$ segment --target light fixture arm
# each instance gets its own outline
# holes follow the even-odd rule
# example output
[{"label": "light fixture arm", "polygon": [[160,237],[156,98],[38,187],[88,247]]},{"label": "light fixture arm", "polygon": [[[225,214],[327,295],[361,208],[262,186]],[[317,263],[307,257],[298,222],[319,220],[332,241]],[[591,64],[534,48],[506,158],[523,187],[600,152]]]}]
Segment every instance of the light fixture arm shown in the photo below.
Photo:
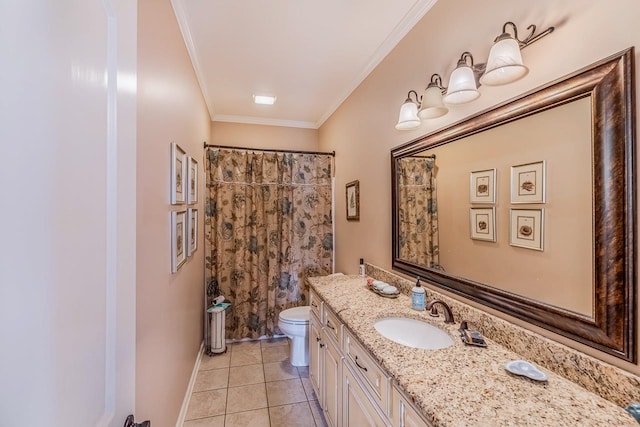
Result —
[{"label": "light fixture arm", "polygon": [[[471,53],[467,51],[466,51],[464,52],[463,52],[460,59],[459,60],[457,65],[458,67],[463,66],[468,66],[472,68],[474,67],[474,59]],[[468,58],[470,60],[470,64],[466,63]]]},{"label": "light fixture arm", "polygon": [[513,37],[518,43],[521,49],[526,47],[538,40],[554,31],[555,27],[551,26],[544,31],[536,35],[536,25],[529,25],[526,30],[530,30],[530,34],[523,40],[518,39],[517,27],[514,22],[509,21],[504,24],[502,29],[503,33],[495,39],[496,42],[503,39],[507,38],[512,36],[507,32],[507,27],[510,26],[513,31]]},{"label": "light fixture arm", "polygon": [[[404,103],[409,102],[413,102],[419,106],[420,106],[421,100],[415,90],[410,90],[408,93],[407,98]],[[411,99],[411,94],[413,93],[415,97],[415,100]]]},{"label": "light fixture arm", "polygon": [[431,76],[430,82],[427,87],[427,88],[436,87],[440,89],[440,90],[443,94],[446,92],[447,88],[443,86],[442,81],[442,79],[440,75],[436,73]]}]

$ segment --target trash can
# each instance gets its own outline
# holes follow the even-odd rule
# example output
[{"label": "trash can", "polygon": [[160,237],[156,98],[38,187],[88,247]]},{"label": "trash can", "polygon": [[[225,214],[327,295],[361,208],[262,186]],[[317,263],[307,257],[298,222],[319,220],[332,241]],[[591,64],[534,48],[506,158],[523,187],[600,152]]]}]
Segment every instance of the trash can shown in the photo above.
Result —
[{"label": "trash can", "polygon": [[206,350],[209,355],[214,354],[226,352],[225,322],[226,314],[226,310],[230,307],[231,303],[219,303],[207,309],[208,325],[208,344]]}]

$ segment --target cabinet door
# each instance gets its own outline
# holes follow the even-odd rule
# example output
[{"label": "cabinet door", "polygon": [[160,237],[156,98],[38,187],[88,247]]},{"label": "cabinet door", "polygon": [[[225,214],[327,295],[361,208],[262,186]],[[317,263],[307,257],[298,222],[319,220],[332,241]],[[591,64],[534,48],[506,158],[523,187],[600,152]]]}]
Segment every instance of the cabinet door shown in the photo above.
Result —
[{"label": "cabinet door", "polygon": [[392,392],[392,401],[390,405],[390,416],[393,427],[428,427],[431,425],[424,420],[422,418],[410,403],[398,392],[394,385]]},{"label": "cabinet door", "polygon": [[383,418],[378,412],[361,385],[355,378],[347,363],[343,363],[343,388],[343,427],[382,427],[387,425]]},{"label": "cabinet door", "polygon": [[309,348],[310,352],[309,369],[309,375],[312,385],[321,405],[323,404],[323,397],[321,393],[322,381],[322,367],[323,363],[322,358],[323,353],[321,345],[321,330],[319,321],[313,314],[310,316],[309,331]]},{"label": "cabinet door", "polygon": [[340,421],[341,409],[341,391],[342,357],[336,345],[333,340],[329,338],[325,329],[323,329],[323,336],[322,343],[325,345],[324,350],[324,376],[323,380],[324,400],[321,404],[324,410],[325,418],[329,426],[337,427],[341,425]]}]

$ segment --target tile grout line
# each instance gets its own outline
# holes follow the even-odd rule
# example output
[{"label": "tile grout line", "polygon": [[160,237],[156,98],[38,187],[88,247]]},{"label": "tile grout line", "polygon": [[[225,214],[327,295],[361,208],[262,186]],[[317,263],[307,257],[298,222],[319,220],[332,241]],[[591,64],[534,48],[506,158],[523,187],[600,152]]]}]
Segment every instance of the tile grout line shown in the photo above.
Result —
[{"label": "tile grout line", "polygon": [[225,352],[229,350],[229,363],[228,368],[227,383],[225,400],[224,415],[223,425],[225,425],[226,427],[227,421],[227,408],[229,396],[230,381],[231,365],[231,359],[232,353],[231,355],[232,350],[231,346],[227,346]]},{"label": "tile grout line", "polygon": [[263,372],[264,383],[264,387],[267,406],[267,415],[269,423],[269,426],[272,426],[271,418],[271,414],[269,400],[269,396],[266,387],[266,375],[264,359],[263,352],[262,343],[260,344],[261,348],[261,356]]}]

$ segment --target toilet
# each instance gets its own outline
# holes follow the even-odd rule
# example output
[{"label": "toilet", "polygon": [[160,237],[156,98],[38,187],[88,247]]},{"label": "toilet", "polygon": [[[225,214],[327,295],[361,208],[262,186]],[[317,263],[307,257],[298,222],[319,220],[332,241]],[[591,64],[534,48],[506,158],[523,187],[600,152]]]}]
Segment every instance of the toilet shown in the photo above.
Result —
[{"label": "toilet", "polygon": [[279,315],[278,327],[285,335],[291,339],[290,354],[290,363],[294,366],[308,366],[309,362],[309,351],[308,338],[310,306],[300,306],[281,311]]}]

